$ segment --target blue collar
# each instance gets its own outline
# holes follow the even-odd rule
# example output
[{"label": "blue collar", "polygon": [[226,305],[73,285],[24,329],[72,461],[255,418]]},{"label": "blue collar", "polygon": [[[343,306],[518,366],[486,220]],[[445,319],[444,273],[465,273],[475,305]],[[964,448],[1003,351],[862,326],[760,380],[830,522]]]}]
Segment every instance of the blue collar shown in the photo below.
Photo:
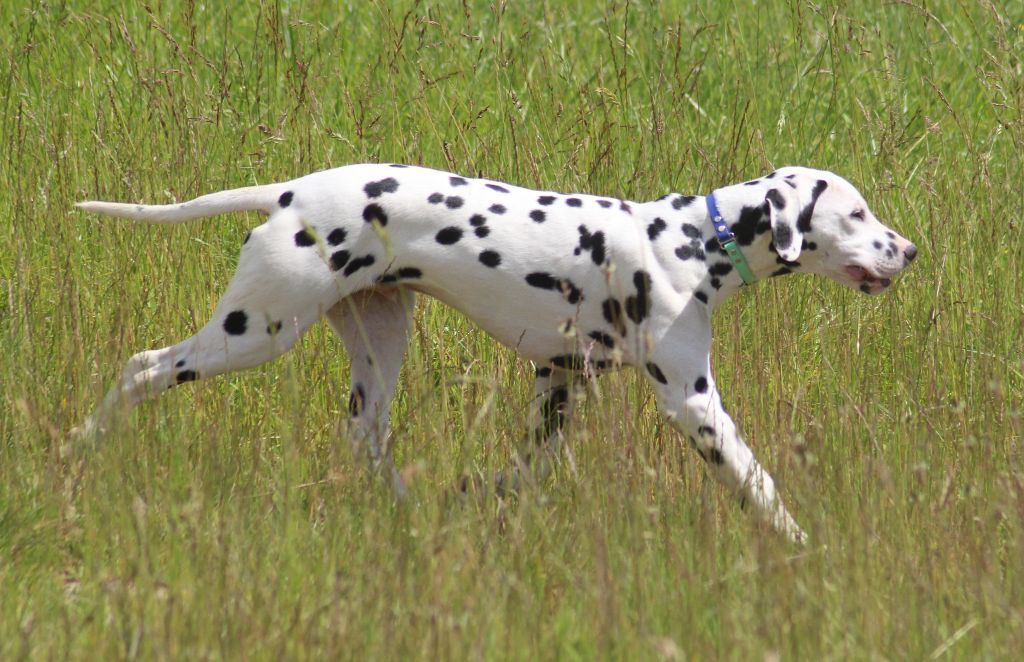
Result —
[{"label": "blue collar", "polygon": [[749,285],[756,280],[733,234],[728,225],[718,210],[714,196],[714,191],[705,197],[706,203],[719,244],[742,279],[744,284]]}]

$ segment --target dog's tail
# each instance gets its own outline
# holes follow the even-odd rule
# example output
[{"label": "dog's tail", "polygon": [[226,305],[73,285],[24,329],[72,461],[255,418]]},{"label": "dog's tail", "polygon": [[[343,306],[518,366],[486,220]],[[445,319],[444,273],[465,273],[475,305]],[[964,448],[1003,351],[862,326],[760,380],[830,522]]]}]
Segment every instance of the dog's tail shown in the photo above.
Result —
[{"label": "dog's tail", "polygon": [[183,203],[162,205],[149,205],[95,201],[78,202],[75,206],[89,212],[153,223],[172,224],[230,212],[253,210],[269,214],[278,208],[279,199],[288,187],[288,183],[281,183],[247,187],[211,193]]}]

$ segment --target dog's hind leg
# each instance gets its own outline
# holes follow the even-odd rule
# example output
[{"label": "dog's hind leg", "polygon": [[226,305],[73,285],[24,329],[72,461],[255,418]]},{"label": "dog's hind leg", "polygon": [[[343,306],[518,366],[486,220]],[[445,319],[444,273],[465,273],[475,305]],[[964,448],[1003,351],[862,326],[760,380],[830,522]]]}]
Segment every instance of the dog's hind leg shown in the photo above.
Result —
[{"label": "dog's hind leg", "polygon": [[340,296],[339,285],[315,255],[298,264],[287,255],[273,250],[274,243],[265,225],[253,231],[251,240],[243,250],[238,269],[209,322],[190,338],[173,345],[136,354],[129,360],[118,383],[109,391],[101,404],[81,426],[72,431],[72,440],[100,440],[112,417],[118,410],[126,410],[179,384],[260,365],[286,352],[321,315],[324,309],[334,305]]},{"label": "dog's hind leg", "polygon": [[546,366],[538,368],[534,384],[530,418],[531,432],[525,448],[521,449],[521,454],[511,467],[496,478],[496,487],[499,492],[517,490],[525,473],[533,480],[541,480],[549,473],[553,464],[558,461],[565,428],[571,417],[574,405],[573,391],[576,373]]},{"label": "dog's hind leg", "polygon": [[320,315],[315,301],[299,303],[293,298],[279,300],[270,306],[243,305],[239,301],[237,309],[226,296],[212,320],[192,337],[171,346],[136,353],[128,362],[118,383],[109,391],[100,405],[80,427],[71,432],[76,439],[100,439],[117,410],[129,410],[144,400],[158,395],[179,384],[260,365],[286,352]]},{"label": "dog's hind leg", "polygon": [[399,287],[387,289],[362,290],[340,301],[326,313],[329,323],[342,339],[351,362],[351,388],[348,407],[349,416],[348,436],[356,457],[365,457],[373,469],[388,474],[397,495],[404,495],[404,486],[392,460],[388,443],[390,408],[408,341],[415,301],[414,291]]}]

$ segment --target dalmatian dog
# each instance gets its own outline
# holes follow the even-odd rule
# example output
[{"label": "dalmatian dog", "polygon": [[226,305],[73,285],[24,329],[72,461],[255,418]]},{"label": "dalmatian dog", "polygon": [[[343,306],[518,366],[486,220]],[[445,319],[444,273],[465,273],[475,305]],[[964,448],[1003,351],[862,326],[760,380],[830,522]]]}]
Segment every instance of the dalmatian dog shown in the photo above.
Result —
[{"label": "dalmatian dog", "polygon": [[[758,517],[795,542],[805,535],[786,510],[768,473],[759,465],[724,408],[710,366],[712,309],[750,280],[798,272],[817,273],[868,294],[879,294],[916,256],[916,246],[878,221],[854,186],[831,172],[786,166],[759,179],[717,189],[708,198],[672,193],[644,204],[597,195],[535,191],[505,183],[398,164],[362,164],[318,172],[291,181],[212,193],[181,204],[159,205],[81,202],[82,210],[154,223],[177,223],[228,212],[256,209],[269,217],[245,237],[237,271],[207,325],[180,343],[135,354],[98,408],[73,435],[98,440],[115,414],[182,383],[263,364],[289,350],[310,326],[324,315],[341,338],[351,360],[349,437],[358,452],[402,487],[387,450],[389,410],[409,336],[415,292],[432,296],[466,314],[493,337],[537,365],[532,419],[536,426],[526,456],[557,458],[563,428],[571,413],[573,380],[628,366],[637,367],[653,386],[660,411],[689,441],[717,479]],[[726,253],[736,251],[746,260],[742,271]]]}]

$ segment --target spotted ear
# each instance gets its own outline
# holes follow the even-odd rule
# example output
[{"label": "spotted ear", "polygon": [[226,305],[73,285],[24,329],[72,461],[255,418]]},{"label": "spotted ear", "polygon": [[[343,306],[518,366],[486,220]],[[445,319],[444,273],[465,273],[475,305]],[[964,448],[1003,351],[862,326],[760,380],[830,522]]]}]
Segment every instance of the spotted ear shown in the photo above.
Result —
[{"label": "spotted ear", "polygon": [[780,257],[787,262],[795,262],[799,257],[803,241],[803,234],[800,228],[799,217],[800,213],[798,201],[794,191],[773,188],[768,191],[765,198],[769,210],[773,244]]}]

